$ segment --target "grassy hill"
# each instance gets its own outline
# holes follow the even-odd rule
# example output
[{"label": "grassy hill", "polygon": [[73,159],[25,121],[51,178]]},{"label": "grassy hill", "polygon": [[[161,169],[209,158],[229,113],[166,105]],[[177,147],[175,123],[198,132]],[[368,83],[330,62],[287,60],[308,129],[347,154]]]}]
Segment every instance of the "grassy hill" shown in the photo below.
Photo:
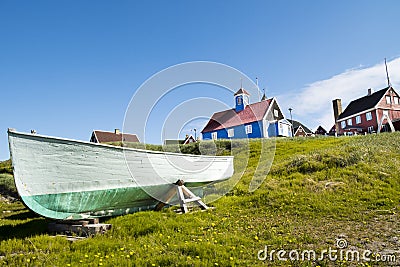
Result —
[{"label": "grassy hill", "polygon": [[[330,261],[325,253],[324,259],[310,260],[279,261],[277,250],[316,251],[318,259],[325,249],[337,249],[337,241],[348,242],[346,249],[361,252],[369,250],[371,260],[382,259],[382,255],[394,255],[400,265],[399,193],[400,189],[400,133],[337,138],[277,139],[275,157],[270,171],[259,189],[251,193],[248,189],[259,162],[262,141],[256,140],[249,142],[249,151],[239,148],[235,156],[235,179],[239,170],[243,170],[242,179],[227,195],[212,203],[214,210],[179,215],[168,209],[158,212],[149,211],[108,219],[107,222],[113,224],[113,229],[104,235],[76,242],[69,242],[65,238],[49,236],[46,231],[48,221],[27,211],[20,202],[12,203],[0,202],[0,264],[36,266],[42,265],[61,266],[172,266],[322,266],[389,266],[388,262],[361,262],[341,260]],[[219,154],[229,154],[234,148],[225,141],[220,141],[216,147],[204,144]],[[258,260],[257,254],[263,255],[266,245],[270,254],[273,249],[273,259]],[[187,147],[188,151],[195,151],[197,147]],[[155,146],[147,148],[162,149]],[[241,159],[248,158],[248,162]]]}]

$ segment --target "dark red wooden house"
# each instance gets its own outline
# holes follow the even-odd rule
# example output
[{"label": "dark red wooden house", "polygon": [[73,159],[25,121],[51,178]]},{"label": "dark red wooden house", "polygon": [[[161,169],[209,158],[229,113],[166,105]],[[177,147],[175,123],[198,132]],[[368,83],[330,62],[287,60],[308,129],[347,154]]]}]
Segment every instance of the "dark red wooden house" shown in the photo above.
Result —
[{"label": "dark red wooden house", "polygon": [[341,100],[337,99],[333,100],[333,104],[337,131],[338,134],[346,134],[369,133],[394,130],[393,121],[397,122],[400,118],[400,99],[399,95],[392,86],[390,86],[373,93],[370,88],[367,95],[352,101],[349,104],[343,112],[341,112]]}]

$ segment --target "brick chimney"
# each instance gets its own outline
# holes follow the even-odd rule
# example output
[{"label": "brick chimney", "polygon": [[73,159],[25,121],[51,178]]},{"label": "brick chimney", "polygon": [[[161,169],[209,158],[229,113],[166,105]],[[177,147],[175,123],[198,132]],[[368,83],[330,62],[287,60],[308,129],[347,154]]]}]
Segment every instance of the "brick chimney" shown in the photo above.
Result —
[{"label": "brick chimney", "polygon": [[120,134],[120,129],[115,129],[114,133],[115,131],[115,134]]},{"label": "brick chimney", "polygon": [[338,124],[337,120],[339,116],[342,112],[342,108],[341,99],[336,99],[332,101],[333,103],[334,118],[335,124],[336,133],[339,133],[339,122]]}]

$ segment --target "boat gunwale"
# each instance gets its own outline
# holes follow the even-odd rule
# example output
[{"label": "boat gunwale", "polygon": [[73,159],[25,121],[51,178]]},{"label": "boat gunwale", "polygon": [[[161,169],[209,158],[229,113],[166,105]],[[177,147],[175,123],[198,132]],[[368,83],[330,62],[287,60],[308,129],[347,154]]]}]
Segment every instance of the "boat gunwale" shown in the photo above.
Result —
[{"label": "boat gunwale", "polygon": [[[119,150],[123,150],[134,151],[143,153],[158,154],[169,155],[180,156],[184,156],[198,158],[204,157],[207,158],[221,159],[226,158],[226,159],[230,158],[234,158],[234,156],[221,156],[201,155],[187,154],[171,152],[158,151],[136,148],[124,147],[109,145],[110,144],[97,143],[79,140],[59,137],[50,136],[46,135],[39,134],[35,134],[19,132],[13,129],[9,128],[7,132],[9,137],[11,134],[23,136],[28,137],[38,137],[51,140],[55,140],[59,141],[76,143],[81,144],[92,146],[97,146],[102,147]],[[147,144],[142,144],[145,145]]]}]

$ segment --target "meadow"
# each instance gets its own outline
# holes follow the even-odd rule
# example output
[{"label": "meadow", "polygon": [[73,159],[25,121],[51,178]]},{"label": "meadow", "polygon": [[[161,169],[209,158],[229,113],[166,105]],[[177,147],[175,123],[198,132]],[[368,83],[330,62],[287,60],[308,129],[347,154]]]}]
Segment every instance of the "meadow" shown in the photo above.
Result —
[{"label": "meadow", "polygon": [[[248,189],[260,162],[263,140],[251,140],[245,149],[226,141],[216,141],[215,146],[208,143],[193,144],[185,147],[187,153],[197,153],[201,150],[228,156],[235,150],[235,173],[233,179],[238,182],[225,196],[210,204],[214,209],[186,214],[177,214],[172,207],[159,212],[148,211],[102,220],[113,225],[112,229],[105,234],[72,242],[61,236],[48,235],[47,229],[48,220],[29,211],[18,201],[12,179],[12,173],[9,161],[0,163],[0,192],[3,196],[0,201],[0,265],[21,266],[239,266],[381,266],[400,265],[400,226],[399,221],[400,197],[400,132],[352,137],[324,137],[280,139],[268,144],[276,148],[272,165],[261,179],[262,185],[252,193]],[[363,252],[368,249],[370,261],[358,261],[348,257],[319,257],[326,250],[339,249]],[[280,255],[287,260],[279,260],[278,250],[289,252],[293,250],[300,254],[304,251],[316,251],[317,259],[296,259],[296,253]],[[146,148],[161,150],[160,146],[153,145]]]}]

